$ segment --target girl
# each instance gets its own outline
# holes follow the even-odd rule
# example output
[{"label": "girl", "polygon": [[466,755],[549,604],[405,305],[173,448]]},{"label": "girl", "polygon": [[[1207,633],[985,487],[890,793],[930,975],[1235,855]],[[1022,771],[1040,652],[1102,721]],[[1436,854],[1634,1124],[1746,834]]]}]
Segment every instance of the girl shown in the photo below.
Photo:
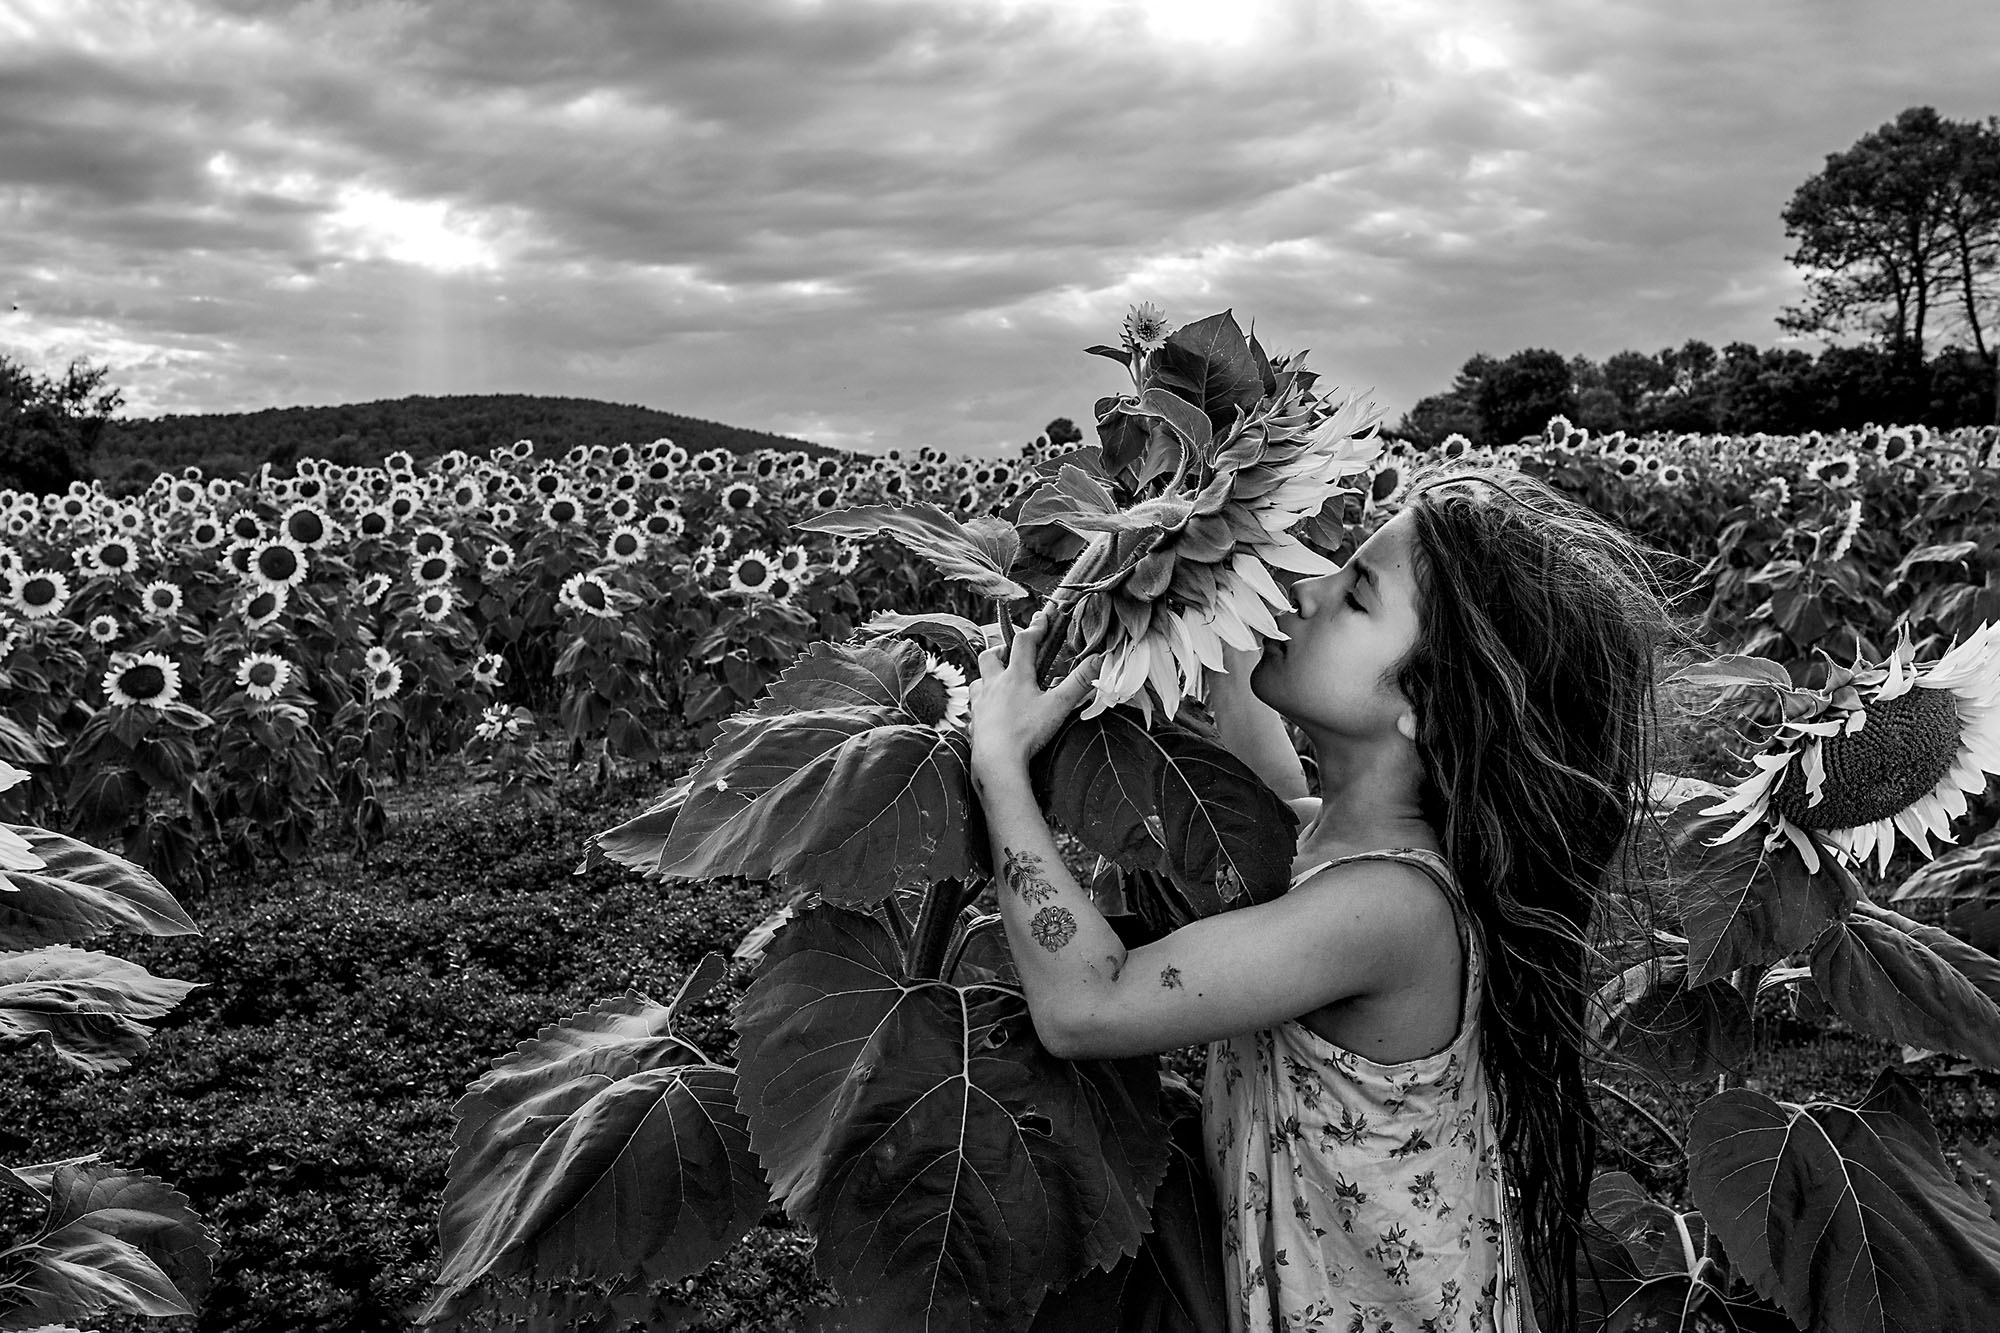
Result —
[{"label": "girl", "polygon": [[[1031,668],[1045,618],[1020,634],[1010,663],[997,645],[982,655],[971,703],[972,774],[990,827],[1003,916],[1039,1037],[1065,1058],[1117,1058],[1207,1042],[1203,1132],[1222,1213],[1232,1328],[1377,1333],[1534,1330],[1576,1329],[1576,1266],[1598,1132],[1583,1076],[1589,923],[1632,819],[1646,813],[1662,648],[1695,645],[1664,600],[1641,545],[1546,485],[1517,473],[1476,468],[1423,479],[1339,571],[1293,584],[1297,612],[1277,618],[1282,635],[1205,682],[1220,740],[1290,803],[1301,819],[1292,890],[1278,899],[1198,921],[1130,951],[1064,869],[1029,785],[1027,762],[1088,694],[1093,660],[1044,693]],[[1302,733],[1317,767],[1314,797],[1285,723]]]}]

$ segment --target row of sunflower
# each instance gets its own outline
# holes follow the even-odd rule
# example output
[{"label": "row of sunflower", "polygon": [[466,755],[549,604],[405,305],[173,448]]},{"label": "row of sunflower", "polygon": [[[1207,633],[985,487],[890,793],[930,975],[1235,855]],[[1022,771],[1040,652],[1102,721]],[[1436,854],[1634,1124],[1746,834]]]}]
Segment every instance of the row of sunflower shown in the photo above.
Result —
[{"label": "row of sunflower", "polygon": [[[235,861],[303,855],[332,812],[338,831],[364,849],[384,829],[379,784],[467,746],[495,763],[503,789],[534,795],[556,779],[554,766],[533,759],[542,722],[555,723],[574,769],[593,751],[600,778],[619,760],[651,760],[751,702],[807,641],[843,637],[873,612],[950,605],[954,590],[884,539],[853,543],[795,527],[810,517],[860,505],[930,503],[955,519],[1017,514],[1052,446],[1001,459],[957,458],[927,447],[911,457],[686,450],[666,440],[542,456],[525,439],[478,456],[455,450],[420,465],[401,452],[370,468],[300,460],[290,474],[208,479],[191,467],[123,500],[83,484],[49,497],[0,491],[0,755],[36,774],[13,799],[40,819],[100,840],[117,836],[141,863],[174,876],[199,871],[201,839],[216,838]],[[1797,662],[1822,645],[1879,658],[1881,638],[1899,626],[1946,639],[2000,613],[1983,587],[1991,517],[1979,495],[2000,450],[1995,434],[1889,427],[1829,437],[1593,436],[1558,416],[1545,432],[1484,456],[1543,476],[1693,562],[1712,624],[1748,627],[1745,649]],[[1483,454],[1456,436],[1432,450],[1392,444],[1374,461],[1360,509],[1394,500],[1421,458]],[[1957,558],[1888,564],[1906,550],[1956,550]]]}]

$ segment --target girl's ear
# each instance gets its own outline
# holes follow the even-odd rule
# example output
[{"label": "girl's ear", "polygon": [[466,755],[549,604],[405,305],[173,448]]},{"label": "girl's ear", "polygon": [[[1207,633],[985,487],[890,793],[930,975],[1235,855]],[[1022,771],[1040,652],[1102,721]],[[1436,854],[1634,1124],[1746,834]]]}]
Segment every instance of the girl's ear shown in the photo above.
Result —
[{"label": "girl's ear", "polygon": [[1405,711],[1398,717],[1396,725],[1399,732],[1407,739],[1412,741],[1416,740],[1416,720],[1413,712]]}]

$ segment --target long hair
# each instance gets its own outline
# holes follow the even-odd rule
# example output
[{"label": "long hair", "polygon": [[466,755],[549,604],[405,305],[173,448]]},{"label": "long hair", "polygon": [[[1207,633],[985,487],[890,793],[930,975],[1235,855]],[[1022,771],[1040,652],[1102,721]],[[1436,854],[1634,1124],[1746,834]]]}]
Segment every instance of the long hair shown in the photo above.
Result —
[{"label": "long hair", "polygon": [[1419,630],[1412,650],[1390,673],[1418,718],[1421,814],[1439,834],[1487,942],[1488,982],[1481,1004],[1483,1055],[1507,1177],[1519,1189],[1524,1271],[1547,1333],[1577,1329],[1576,1272],[1600,1132],[1583,1073],[1585,1052],[1595,1046],[1586,1011],[1594,989],[1591,926],[1614,874],[1629,874],[1634,821],[1654,815],[1650,790],[1660,717],[1656,684],[1674,655],[1700,648],[1690,624],[1674,610],[1655,566],[1664,555],[1539,480],[1508,469],[1463,467],[1417,477],[1404,498],[1413,515],[1412,565],[1419,596]]}]

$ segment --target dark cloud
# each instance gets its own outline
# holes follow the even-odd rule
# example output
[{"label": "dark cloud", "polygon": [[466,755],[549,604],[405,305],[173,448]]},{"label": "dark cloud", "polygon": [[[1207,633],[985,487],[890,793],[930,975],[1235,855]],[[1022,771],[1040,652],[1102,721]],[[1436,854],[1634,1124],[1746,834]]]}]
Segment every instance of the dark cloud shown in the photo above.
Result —
[{"label": "dark cloud", "polygon": [[513,0],[343,4],[154,0],[22,8],[0,62],[0,269],[21,310],[0,320],[0,345],[27,355],[108,360],[139,411],[204,410],[440,392],[519,391],[599,396],[868,447],[1009,445],[1119,387],[1116,369],[1080,353],[1112,335],[1126,304],[1150,298],[1185,320],[1231,306],[1276,348],[1313,348],[1313,366],[1401,411],[1473,354],[1537,345],[1596,356],[1699,338],[1772,342],[1777,310],[1795,295],[1779,213],[1792,189],[1830,153],[1914,103],[1986,116],[2000,13],[1987,3],[1509,1],[1467,9],[1433,0],[1388,5],[1094,0],[680,0],[666,7]]}]

